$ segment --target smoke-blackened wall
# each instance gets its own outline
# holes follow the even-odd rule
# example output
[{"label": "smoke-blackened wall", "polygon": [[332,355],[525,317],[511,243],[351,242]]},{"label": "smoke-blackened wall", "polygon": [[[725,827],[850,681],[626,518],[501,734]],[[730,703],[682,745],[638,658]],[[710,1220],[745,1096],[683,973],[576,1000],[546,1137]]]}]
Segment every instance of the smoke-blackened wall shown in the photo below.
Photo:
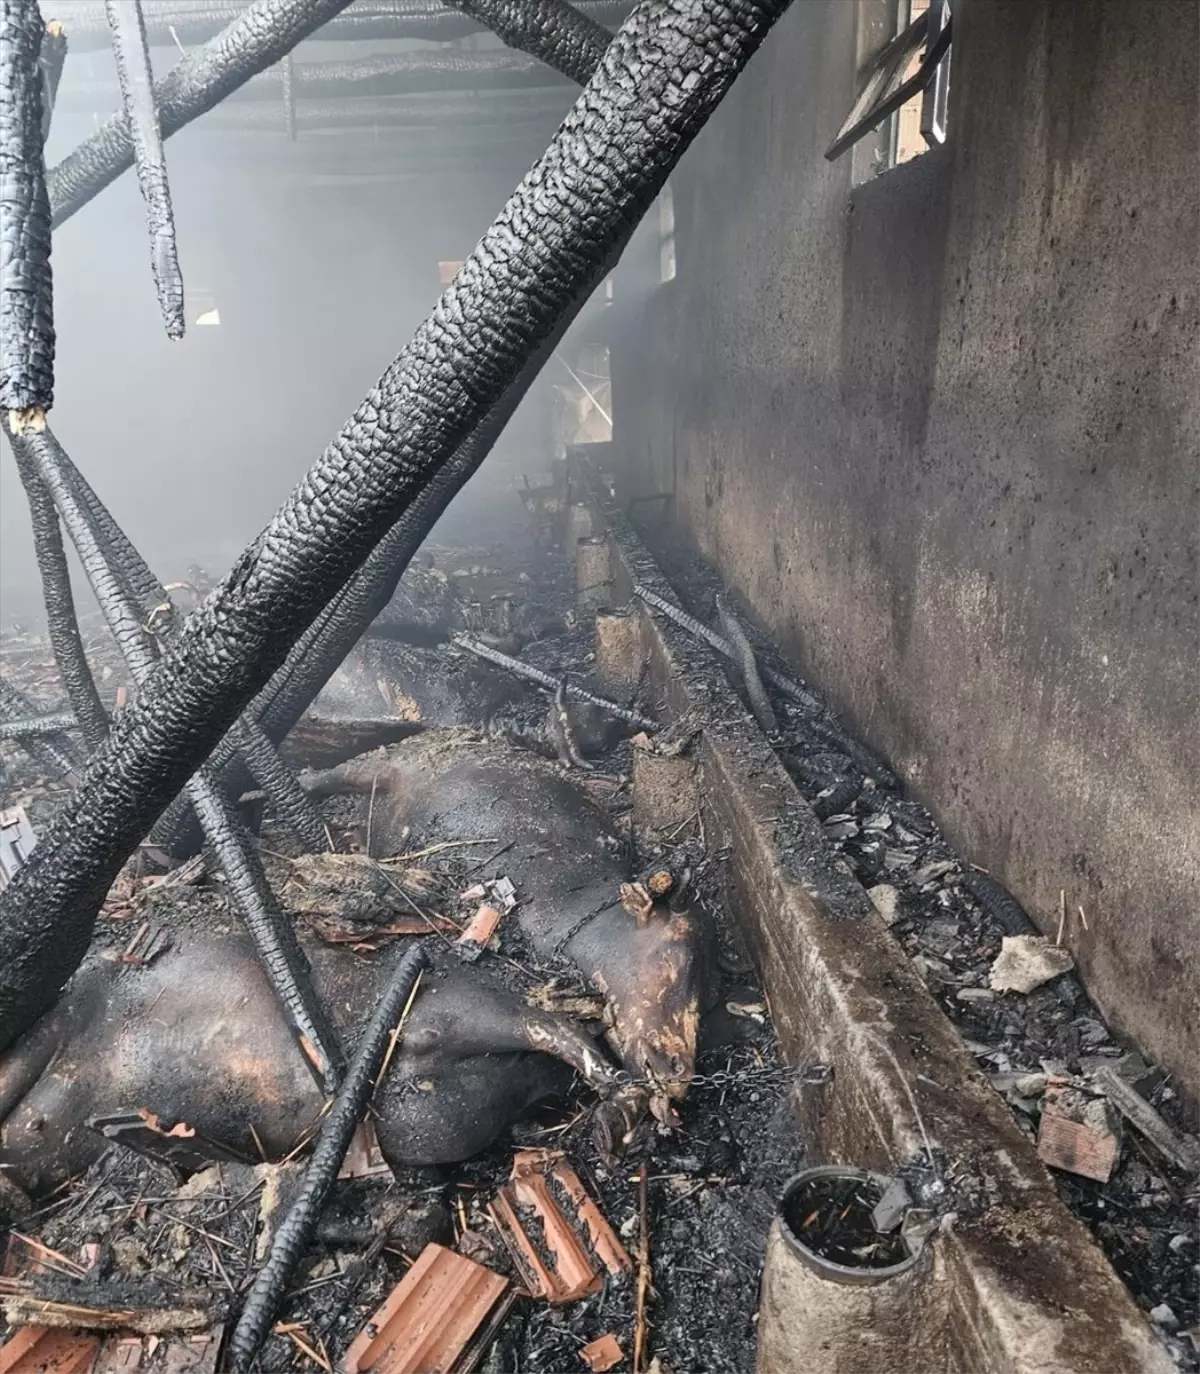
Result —
[{"label": "smoke-blackened wall", "polygon": [[627,494],[674,489],[676,521],[858,728],[893,760],[971,859],[1005,880],[1052,936],[1065,889],[1070,945],[1104,1011],[1196,1092],[1200,808],[1197,799],[1197,484],[1200,447],[1196,6],[1188,0],[960,0],[955,6],[948,145],[851,190],[849,157],[830,165],[822,156],[853,100],[857,7],[842,0],[797,4],[674,179],[677,276],[630,313],[613,355],[616,442]]}]

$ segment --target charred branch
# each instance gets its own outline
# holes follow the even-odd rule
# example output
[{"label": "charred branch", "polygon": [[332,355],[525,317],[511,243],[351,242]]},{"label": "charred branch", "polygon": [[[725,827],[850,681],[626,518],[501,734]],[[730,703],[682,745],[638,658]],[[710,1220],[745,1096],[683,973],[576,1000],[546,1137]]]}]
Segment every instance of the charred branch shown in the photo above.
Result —
[{"label": "charred branch", "polygon": [[160,309],[168,338],[181,339],[185,330],[183,284],[179,266],[173,213],[158,115],[155,105],[150,57],[140,0],[105,0],[128,134],[133,146],[138,183],[146,209],[151,248],[151,265]]},{"label": "charred branch", "polygon": [[37,738],[64,733],[79,728],[75,716],[69,712],[55,712],[5,719],[0,719],[0,739],[20,739]]},{"label": "charred branch", "polygon": [[453,635],[453,644],[502,668],[516,676],[542,687],[556,697],[562,692],[568,698],[600,707],[615,717],[646,731],[658,730],[657,723],[612,701],[569,682],[565,683],[540,669],[501,652],[465,634]]},{"label": "charred branch", "polygon": [[293,1206],[278,1228],[267,1261],[255,1280],[230,1343],[232,1366],[239,1371],[248,1368],[273,1322],[297,1265],[315,1235],[322,1207],[335,1182],[355,1130],[383,1068],[385,1055],[396,1040],[426,957],[420,944],[415,944],[402,958],[360,1039],[338,1095],[324,1119],[303,1184]]},{"label": "charred branch", "polygon": [[530,54],[581,85],[590,79],[612,37],[611,32],[564,0],[447,0],[453,7],[478,20],[493,32],[508,46]]},{"label": "charred branch", "polygon": [[[283,58],[295,45],[345,8],[350,0],[254,0],[208,43],[184,57],[154,89],[154,101],[158,112],[161,137],[168,138],[255,76]],[[51,171],[47,180],[53,224],[61,224],[135,162],[133,147],[124,117],[117,114]]]},{"label": "charred branch", "polygon": [[769,735],[778,731],[778,723],[761,679],[755,653],[743,628],[723,595],[717,595],[716,606],[720,624],[725,636],[737,655],[737,661],[743,682],[753,713],[761,728]]},{"label": "charred branch", "polygon": [[53,20],[46,27],[42,39],[39,62],[42,79],[42,100],[41,123],[43,143],[49,135],[54,107],[68,49],[68,40],[62,24]]},{"label": "charred branch", "polygon": [[75,608],[70,575],[55,504],[35,468],[24,456],[20,445],[14,442],[13,448],[19,472],[29,503],[35,554],[41,581],[50,644],[62,683],[89,750],[96,750],[108,736],[109,722],[86,657]]},{"label": "charred branch", "polygon": [[[58,773],[72,780],[79,768],[70,742],[64,734],[48,736],[23,737],[20,741],[24,749],[39,767],[50,773]],[[27,720],[35,713],[29,698],[0,677],[0,720],[9,721]]]},{"label": "charred branch", "polygon": [[[233,809],[205,769],[187,783],[188,799],[195,809],[208,842],[225,873],[229,891],[244,920],[272,986],[308,1064],[323,1087],[330,1091],[339,1077],[340,1049],[312,990],[307,959],[296,940],[290,921],[269,890],[256,854]],[[70,462],[48,428],[11,439],[19,463],[35,472],[56,504],[113,635],[135,680],[141,685],[153,671],[158,658],[157,640],[147,634],[130,588],[110,561],[96,529],[65,475]]]},{"label": "charred branch", "polygon": [[165,806],[284,659],[293,644],[518,377],[531,357],[588,295],[663,185],[670,172],[786,6],[786,0],[665,0],[636,10],[608,49],[599,69],[539,162],[531,169],[425,322],[282,508],[184,627],[92,763],[89,774],[0,899],[0,1045],[6,1045],[49,1005],[86,950],[100,904],[121,865]]},{"label": "charred branch", "polygon": [[55,340],[51,265],[51,227],[43,154],[43,80],[40,56],[45,29],[35,0],[7,0],[0,11],[0,267],[4,283],[0,298],[0,408],[18,415],[17,427],[36,423],[53,402]]}]

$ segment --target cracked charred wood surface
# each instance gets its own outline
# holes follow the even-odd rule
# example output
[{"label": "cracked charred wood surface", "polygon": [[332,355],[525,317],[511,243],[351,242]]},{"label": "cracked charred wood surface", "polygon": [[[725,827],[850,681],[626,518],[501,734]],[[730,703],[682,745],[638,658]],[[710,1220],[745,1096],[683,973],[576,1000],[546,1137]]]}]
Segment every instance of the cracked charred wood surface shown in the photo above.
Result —
[{"label": "cracked charred wood surface", "polygon": [[358,1043],[339,1092],[323,1122],[300,1191],[276,1233],[266,1261],[252,1285],[230,1343],[233,1369],[240,1371],[248,1368],[273,1322],[297,1266],[315,1235],[322,1208],[334,1184],[352,1137],[370,1097],[390,1043],[394,1046],[404,1012],[426,960],[422,945],[416,944],[404,954]]},{"label": "cracked charred wood surface", "polygon": [[63,25],[55,20],[45,26],[39,57],[39,65],[42,77],[42,101],[41,124],[43,143],[49,135],[54,107],[68,49],[68,41]]},{"label": "cracked charred wood surface", "polygon": [[786,0],[646,0],[627,21],[544,156],[531,169],[425,322],[276,516],[187,622],[91,764],[83,782],[0,899],[0,1046],[7,1044],[47,1008],[87,950],[99,906],[121,865],[166,805],[283,660],[293,644],[521,373],[531,356],[598,283],[612,253],[653,202],[670,172],[786,6]]},{"label": "cracked charred wood surface", "polygon": [[35,0],[6,0],[0,10],[0,324],[0,409],[18,413],[48,410],[53,402],[55,341],[51,265],[51,225],[43,155],[43,78],[39,60],[45,29]]},{"label": "cracked charred wood surface", "polygon": [[528,53],[578,83],[585,84],[593,74],[612,36],[602,25],[564,0],[448,0],[448,4],[480,21],[508,46]]},{"label": "cracked charred wood surface", "polygon": [[[319,35],[321,42],[402,39],[449,41],[480,31],[486,25],[457,10],[425,0],[357,0],[349,9],[323,25]],[[186,46],[206,42],[223,28],[245,7],[245,0],[232,0],[224,4],[203,0],[154,0],[145,13],[151,45],[174,46],[176,38]],[[53,10],[71,35],[76,52],[94,51],[108,46],[108,31],[96,0],[57,0]],[[623,21],[632,7],[626,0],[593,0],[578,7],[602,25],[614,26]]]},{"label": "cracked charred wood surface", "polygon": [[107,737],[109,728],[108,716],[101,702],[85,652],[75,607],[70,575],[56,507],[36,469],[25,457],[19,443],[13,442],[20,477],[28,498],[36,559],[40,576],[50,642],[56,665],[73,712],[89,750],[97,749]]},{"label": "cracked charred wood surface", "polygon": [[[73,749],[69,740],[64,734],[47,737],[29,737],[21,740],[22,746],[38,766],[52,773],[60,773],[66,777],[73,778],[78,768]],[[7,721],[29,718],[35,714],[35,708],[26,696],[0,677],[0,717]]]},{"label": "cracked charred wood surface", "polygon": [[133,146],[137,178],[146,211],[151,247],[151,266],[162,319],[169,338],[182,339],[185,330],[183,282],[179,266],[174,219],[158,114],[155,102],[150,54],[140,0],[105,0],[128,134]]},{"label": "cracked charred wood surface", "polygon": [[[311,987],[307,960],[297,941],[291,924],[266,883],[257,855],[234,810],[206,769],[202,769],[187,785],[188,799],[195,809],[206,838],[225,873],[228,887],[257,949],[272,988],[286,1014],[306,1061],[325,1088],[335,1087],[341,1068],[340,1046]],[[142,684],[158,662],[158,641],[145,630],[132,590],[118,568],[111,562],[83,501],[78,497],[66,475],[73,467],[48,428],[10,438],[19,463],[36,474],[56,504],[113,635],[136,682]]]},{"label": "cracked charred wood surface", "polygon": [[36,714],[8,719],[0,717],[0,739],[20,739],[59,734],[78,728],[78,722],[71,712],[53,712],[55,713]]},{"label": "cracked charred wood surface", "polygon": [[[345,8],[351,0],[255,0],[208,43],[183,57],[166,77],[154,85],[154,100],[158,111],[161,135],[165,140],[211,108],[251,78],[280,60],[300,42]],[[47,183],[54,226],[61,224],[134,163],[134,150],[123,115],[115,115],[48,174]]]}]

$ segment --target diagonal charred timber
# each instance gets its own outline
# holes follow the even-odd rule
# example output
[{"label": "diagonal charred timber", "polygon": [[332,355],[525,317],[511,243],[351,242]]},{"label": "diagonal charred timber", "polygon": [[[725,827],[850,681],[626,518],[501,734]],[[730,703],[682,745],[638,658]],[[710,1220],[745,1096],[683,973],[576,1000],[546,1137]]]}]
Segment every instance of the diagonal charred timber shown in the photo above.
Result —
[{"label": "diagonal charred timber", "polygon": [[499,37],[507,46],[529,53],[569,78],[584,85],[591,77],[613,35],[602,25],[564,0],[447,0],[451,6],[476,19]]},{"label": "diagonal charred timber", "polygon": [[185,331],[183,282],[179,267],[175,227],[158,114],[155,104],[150,54],[140,0],[105,0],[128,134],[133,145],[137,178],[146,210],[151,247],[151,264],[160,310],[168,338],[181,339]]},{"label": "diagonal charred timber", "polygon": [[[141,619],[142,628],[152,624],[159,641],[171,635],[173,609],[169,594],[61,446],[54,445],[57,468],[86,512],[90,528],[112,568],[123,580],[124,588]],[[244,760],[255,782],[264,792],[276,817],[287,826],[306,849],[316,852],[330,848],[329,834],[314,806],[289,769],[283,763],[269,739],[253,718],[245,717],[229,736],[231,747]]]},{"label": "diagonal charred timber", "polygon": [[18,417],[17,424],[37,423],[53,401],[55,337],[53,318],[50,217],[43,156],[43,78],[39,60],[45,29],[35,0],[5,0],[0,13],[0,283],[0,409]]},{"label": "diagonal charred timber", "polygon": [[97,749],[107,737],[109,728],[108,716],[101,702],[85,652],[75,608],[70,575],[57,512],[53,500],[37,473],[26,464],[17,464],[29,503],[35,554],[41,580],[49,640],[62,683],[89,750]]},{"label": "diagonal charred timber", "polygon": [[[79,768],[72,746],[64,733],[48,736],[17,736],[25,751],[39,767],[50,773],[62,774],[67,780],[74,780]],[[36,712],[28,697],[0,677],[0,719],[7,723],[30,719]]]},{"label": "diagonal charred timber", "polygon": [[[158,111],[161,136],[166,139],[212,108],[234,90],[281,59],[299,43],[348,6],[351,0],[255,0],[204,46],[186,55],[154,89],[154,100]],[[134,163],[133,148],[124,117],[118,114],[64,159],[47,177],[53,225],[60,225]]]},{"label": "diagonal charred timber", "polygon": [[0,739],[26,739],[61,734],[77,728],[77,721],[70,712],[54,712],[7,719],[0,718]]},{"label": "diagonal charred timber", "polygon": [[300,1260],[313,1240],[323,1205],[332,1190],[354,1132],[366,1108],[390,1045],[393,1049],[425,961],[425,952],[419,943],[406,952],[362,1034],[342,1086],[324,1120],[298,1196],[277,1231],[265,1263],[252,1286],[229,1346],[234,1370],[248,1369],[272,1324]]},{"label": "diagonal charred timber", "polygon": [[0,1049],[49,1006],[86,951],[100,904],[121,865],[163,809],[286,656],[290,647],[519,375],[538,348],[597,285],[614,251],[652,203],[676,163],[786,7],[787,0],[646,0],[626,22],[545,154],[531,169],[422,326],[267,527],[183,627],[131,709],[122,714],[58,819],[0,898]]},{"label": "diagonal charred timber", "polygon": [[[406,511],[365,560],[361,568],[300,637],[278,670],[253,700],[242,718],[260,722],[270,740],[278,744],[286,737],[365,632],[392,599],[411,560],[449,504],[480,466],[569,323],[563,319],[472,433],[442,468],[425,484]],[[154,830],[155,841],[180,858],[194,852],[197,837],[187,823],[186,808],[177,797]],[[220,778],[237,786],[235,738],[228,734],[208,762]],[[618,254],[612,251],[609,266]]]},{"label": "diagonal charred timber", "polygon": [[[188,798],[197,813],[206,838],[225,873],[228,889],[253,939],[271,987],[282,1006],[298,1044],[319,1083],[329,1092],[337,1085],[341,1067],[340,1047],[311,988],[308,962],[295,937],[290,920],[269,890],[255,851],[229,803],[206,770],[201,770],[187,785]],[[47,427],[11,438],[19,466],[34,472],[54,499],[111,630],[136,681],[140,684],[153,672],[158,656],[155,639],[146,633],[131,588],[108,557],[85,504],[76,494],[65,474],[70,462]]]},{"label": "diagonal charred timber", "polygon": [[66,32],[60,22],[52,21],[47,24],[43,35],[39,57],[39,63],[42,79],[42,118],[41,122],[43,143],[48,138],[59,84],[65,63],[68,47]]}]

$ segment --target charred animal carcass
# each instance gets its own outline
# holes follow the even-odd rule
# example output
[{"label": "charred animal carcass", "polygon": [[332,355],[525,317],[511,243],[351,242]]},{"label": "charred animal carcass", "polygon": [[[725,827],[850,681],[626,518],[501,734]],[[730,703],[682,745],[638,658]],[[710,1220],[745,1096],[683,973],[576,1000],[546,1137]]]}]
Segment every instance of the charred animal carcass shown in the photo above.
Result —
[{"label": "charred animal carcass", "polygon": [[[508,915],[539,964],[572,964],[605,1000],[602,1039],[570,1017],[533,1005],[495,959],[464,964],[448,937],[425,936],[431,960],[400,1045],[374,1098],[378,1144],[392,1165],[454,1162],[479,1151],[536,1102],[563,1090],[576,1072],[600,1094],[594,1124],[601,1146],[614,1151],[648,1108],[666,1122],[693,1074],[701,996],[703,943],[695,915],[621,891],[629,876],[625,844],[589,793],[558,765],[460,729],[429,732],[307,779],[314,795],[346,797],[371,824],[373,853],[384,854],[427,840],[504,841],[503,870],[515,886],[520,904]],[[26,1192],[42,1192],[87,1164],[103,1143],[86,1122],[111,1113],[142,1112],[252,1157],[286,1155],[313,1125],[323,1106],[322,1095],[280,1012],[246,935],[217,892],[194,888],[161,909],[170,945],[148,964],[129,964],[113,951],[94,950],[55,1007],[0,1059],[0,1168]],[[318,995],[338,1031],[351,1043],[403,951],[402,938],[369,955],[326,943],[300,925]]]}]

